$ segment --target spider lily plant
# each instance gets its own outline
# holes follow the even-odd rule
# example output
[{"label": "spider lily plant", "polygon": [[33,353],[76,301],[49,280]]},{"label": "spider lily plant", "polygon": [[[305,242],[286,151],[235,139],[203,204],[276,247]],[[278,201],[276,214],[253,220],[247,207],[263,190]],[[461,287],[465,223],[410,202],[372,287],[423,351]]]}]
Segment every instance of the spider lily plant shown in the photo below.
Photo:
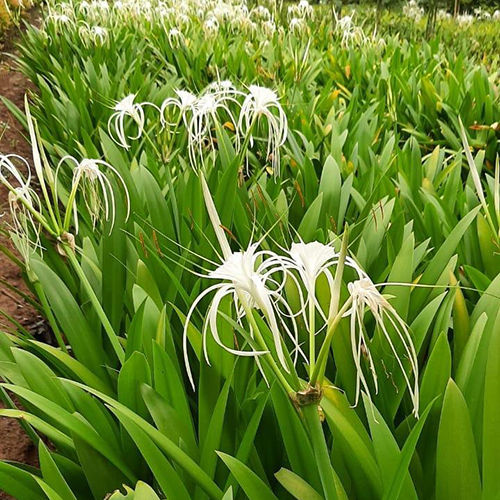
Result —
[{"label": "spider lily plant", "polygon": [[[188,355],[188,332],[191,316],[202,300],[213,293],[202,330],[203,350],[208,364],[207,337],[210,333],[218,346],[234,355],[254,357],[265,378],[266,374],[263,364],[273,373],[293,400],[300,406],[320,401],[325,379],[325,370],[329,359],[332,340],[341,319],[349,318],[352,359],[356,372],[356,394],[354,405],[358,403],[362,391],[370,398],[371,388],[365,373],[364,359],[376,393],[378,389],[377,376],[370,348],[370,338],[364,323],[366,312],[370,312],[397,362],[402,373],[411,398],[414,414],[418,416],[419,400],[417,355],[408,327],[362,269],[347,253],[347,230],[344,236],[340,251],[317,241],[294,243],[285,254],[259,248],[260,242],[250,244],[247,250],[232,252],[204,177],[200,174],[205,203],[222,252],[222,263],[205,277],[216,282],[200,293],[193,303],[187,315],[184,330],[184,358],[190,382],[194,386]],[[222,303],[225,297],[232,297],[234,302],[235,328],[242,336],[241,345],[246,344],[248,349],[236,348],[224,343],[219,335],[217,320],[222,311]],[[329,299],[327,308],[323,309],[316,291],[320,277],[326,280]],[[356,277],[347,284],[347,298],[341,303],[341,291],[345,268],[350,268]],[[287,280],[291,281],[299,304],[295,311],[286,292]],[[302,374],[296,364],[302,357],[307,365],[307,382],[300,378]],[[308,349],[302,347],[299,323],[303,324],[308,338]],[[322,341],[316,346],[318,337]]]},{"label": "spider lily plant", "polygon": [[[57,242],[58,248],[67,258],[82,282],[101,321],[118,358],[123,361],[124,353],[117,336],[105,314],[102,307],[75,254],[77,248],[72,226],[73,220],[75,233],[78,233],[80,213],[76,200],[77,196],[81,195],[88,210],[94,229],[98,221],[109,221],[113,228],[116,212],[116,189],[101,169],[103,167],[112,173],[118,180],[125,193],[128,217],[130,202],[127,188],[123,179],[116,169],[104,161],[96,159],[85,159],[80,162],[73,157],[64,157],[55,170],[51,168],[40,141],[35,120],[31,116],[27,98],[25,102],[27,122],[31,142],[34,168],[37,186],[32,186],[33,178],[30,166],[26,160],[14,155],[0,155],[0,181],[9,191],[9,205],[11,210],[14,230],[14,242],[18,244],[20,253],[24,258],[27,269],[30,270],[30,260],[32,252],[42,249],[41,238],[42,232]],[[62,183],[60,177],[63,166],[69,162],[74,164],[71,177],[71,185],[67,199],[61,195]]]},{"label": "spider lily plant", "polygon": [[[134,140],[138,139],[143,135],[145,124],[145,117],[144,106],[151,106],[158,110],[160,109],[152,103],[147,102],[139,103],[135,102],[136,94],[130,94],[114,105],[113,112],[108,121],[108,131],[110,135],[117,144],[126,149],[130,148],[128,141],[129,139]],[[128,136],[125,130],[126,126],[125,121],[128,117],[137,127],[137,134],[132,136]]]},{"label": "spider lily plant", "polygon": [[[216,142],[213,136],[213,129],[217,134],[224,125],[233,130],[232,143],[240,163],[246,163],[248,172],[250,151],[256,142],[265,144],[264,161],[270,163],[270,170],[276,178],[280,174],[281,150],[287,139],[288,133],[288,122],[286,114],[275,91],[258,85],[250,85],[247,93],[237,90],[230,80],[217,80],[211,84],[198,96],[186,90],[175,89],[175,96],[166,98],[159,108],[151,103],[135,103],[133,94],[126,97],[115,106],[115,111],[108,120],[108,131],[117,143],[126,149],[130,147],[128,139],[135,140],[142,136],[145,126],[144,105],[150,105],[159,110],[161,127],[169,131],[171,144],[167,147],[170,157],[180,125],[183,125],[188,139],[188,157],[191,165],[195,171],[206,163],[207,151],[213,155],[216,151]],[[127,137],[125,131],[125,117],[130,117],[137,126],[137,135]],[[166,144],[161,144],[163,150]],[[243,102],[239,101],[244,96]]]},{"label": "spider lily plant", "polygon": [[[32,147],[34,169],[41,196],[37,195],[37,188],[32,187],[33,177],[29,163],[24,159],[16,155],[0,155],[0,181],[9,189],[14,212],[22,205],[24,211],[50,235],[59,241],[74,242],[74,236],[70,233],[73,218],[76,233],[78,231],[80,215],[77,208],[76,201],[77,194],[81,194],[90,213],[93,229],[99,221],[110,221],[113,227],[116,212],[115,189],[101,168],[105,168],[116,177],[124,190],[128,216],[130,208],[130,202],[127,188],[123,179],[117,170],[105,161],[97,159],[84,159],[80,161],[71,156],[66,156],[60,161],[55,170],[52,169],[42,147],[38,136],[36,123],[32,117],[26,100],[26,113]],[[69,162],[75,166],[71,171],[71,186],[67,201],[60,194],[61,183],[60,175],[64,167]],[[66,201],[66,206],[61,206],[61,201]],[[20,166],[15,164],[20,161]],[[28,174],[23,174],[24,169]]]}]

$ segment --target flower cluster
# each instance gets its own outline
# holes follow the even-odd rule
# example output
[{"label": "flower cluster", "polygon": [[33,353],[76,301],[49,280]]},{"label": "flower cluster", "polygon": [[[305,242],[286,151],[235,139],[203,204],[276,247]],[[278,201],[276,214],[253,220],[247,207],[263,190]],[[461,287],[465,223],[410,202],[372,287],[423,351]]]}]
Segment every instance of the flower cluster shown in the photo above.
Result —
[{"label": "flower cluster", "polygon": [[[183,126],[187,132],[189,157],[192,167],[196,170],[205,163],[205,159],[210,152],[215,150],[215,142],[211,134],[225,123],[233,130],[233,144],[237,154],[248,155],[248,146],[252,147],[256,141],[266,142],[266,159],[270,164],[275,175],[279,175],[280,167],[280,150],[287,138],[288,128],[287,118],[278,96],[274,90],[256,85],[249,85],[247,93],[237,90],[230,80],[224,80],[211,83],[201,94],[197,95],[185,90],[176,90],[174,96],[168,98],[159,106],[149,103],[135,103],[135,95],[129,95],[115,105],[114,111],[108,122],[109,133],[120,146],[129,149],[129,139],[137,139],[141,137],[145,128],[144,106],[153,106],[160,113],[160,123],[163,128],[169,128],[174,135],[178,132],[179,126]],[[127,116],[137,128],[137,135],[127,136],[125,130]],[[258,131],[262,132],[264,136],[256,136]]]},{"label": "flower cluster", "polygon": [[409,0],[403,7],[403,14],[407,17],[415,21],[415,22],[419,22],[423,17],[425,12],[423,8],[420,6],[416,0]]},{"label": "flower cluster", "polygon": [[[89,41],[89,34],[93,32],[95,27],[101,27],[110,30],[119,26],[130,25],[139,30],[150,30],[157,27],[163,29],[176,44],[198,31],[200,26],[206,36],[215,37],[221,29],[234,33],[254,34],[263,39],[276,28],[275,20],[267,7],[260,5],[250,9],[244,1],[218,0],[188,0],[181,2],[170,0],[117,0],[109,3],[104,0],[83,1],[76,8],[71,2],[49,3],[49,14],[46,19],[46,24],[54,26],[57,30],[74,28],[78,29],[82,25],[88,28],[78,32],[85,41]],[[301,0],[298,5],[293,6],[292,10],[299,19],[312,18],[313,10],[306,0]],[[96,41],[101,43],[101,37],[97,37]]]},{"label": "flower cluster", "polygon": [[[84,159],[80,161],[71,156],[63,157],[55,169],[50,166],[37,135],[35,122],[32,117],[26,102],[27,121],[32,147],[32,152],[35,175],[32,175],[32,170],[27,160],[15,154],[0,154],[0,181],[9,191],[8,198],[11,215],[13,240],[22,256],[28,264],[31,253],[42,249],[41,240],[42,230],[58,241],[67,241],[74,246],[74,236],[69,232],[72,225],[76,234],[79,230],[79,221],[82,215],[77,206],[77,197],[82,196],[93,230],[100,221],[109,221],[112,230],[116,216],[116,199],[115,188],[104,171],[110,171],[124,190],[128,219],[130,203],[127,187],[122,177],[117,170],[105,161],[98,159]],[[72,166],[69,173],[70,182],[64,182],[61,177],[68,164]]]},{"label": "flower cluster", "polygon": [[336,32],[340,35],[341,39],[341,43],[343,47],[349,47],[352,45],[360,45],[364,44],[368,42],[368,38],[361,27],[356,25],[354,21],[353,16],[347,15],[337,20],[336,25]]},{"label": "flower cluster", "polygon": [[[221,227],[220,221],[203,175],[200,177],[208,211],[223,253],[221,264],[205,276],[215,283],[205,289],[192,304],[186,318],[184,333],[184,357],[189,378],[194,388],[188,354],[188,331],[192,316],[202,300],[213,294],[202,326],[203,350],[208,364],[207,338],[210,333],[220,347],[235,355],[250,356],[268,363],[288,390],[301,390],[287,381],[286,375],[295,368],[299,355],[304,358],[309,366],[309,375],[312,385],[322,382],[320,374],[324,372],[332,337],[339,322],[344,318],[348,318],[353,361],[357,375],[355,401],[356,405],[362,390],[369,396],[371,389],[366,374],[370,372],[374,389],[378,392],[378,381],[375,362],[371,350],[372,339],[364,323],[365,313],[370,312],[375,324],[373,332],[378,331],[382,340],[386,342],[402,374],[414,407],[414,413],[418,414],[419,395],[418,390],[418,365],[417,354],[408,328],[395,309],[359,265],[342,251],[337,252],[331,244],[324,244],[317,241],[293,243],[289,249],[279,253],[261,247],[261,242],[250,244],[247,249],[233,252]],[[228,309],[221,305],[226,296],[232,298],[236,320],[247,335],[243,337],[244,344],[228,345],[220,339],[218,317]],[[340,283],[337,276],[342,275],[344,268],[349,268],[355,277],[347,284],[348,296],[340,308]],[[327,283],[329,306],[321,305],[316,292],[320,279]],[[255,318],[256,312],[264,321],[271,335],[265,336]],[[309,349],[303,349],[301,327],[309,337]],[[294,307],[290,300],[290,284],[300,305]],[[324,338],[320,350],[316,349],[316,337]]]}]

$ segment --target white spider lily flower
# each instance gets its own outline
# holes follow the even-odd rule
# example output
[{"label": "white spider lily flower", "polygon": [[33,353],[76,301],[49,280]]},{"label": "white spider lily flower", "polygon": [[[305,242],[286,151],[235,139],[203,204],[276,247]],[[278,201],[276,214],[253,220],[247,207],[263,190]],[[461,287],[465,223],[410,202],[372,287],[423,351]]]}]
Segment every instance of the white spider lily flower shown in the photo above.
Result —
[{"label": "white spider lily flower", "polygon": [[73,162],[75,166],[73,170],[72,181],[72,186],[68,202],[68,215],[72,210],[76,235],[79,231],[78,208],[76,200],[76,194],[80,191],[83,197],[85,205],[90,215],[93,228],[96,228],[97,222],[103,219],[111,222],[110,229],[110,234],[114,226],[116,215],[116,204],[113,186],[103,170],[101,172],[101,166],[112,172],[124,189],[127,210],[126,213],[126,219],[128,219],[130,212],[130,199],[127,187],[122,177],[114,167],[105,161],[96,159],[84,159],[80,162],[75,158],[69,155],[62,158],[59,163],[56,170],[56,187],[57,185],[57,177],[62,166],[67,161]]},{"label": "white spider lily flower", "polygon": [[354,24],[352,16],[348,15],[347,15],[337,20],[337,27],[343,32],[350,31],[352,28]]},{"label": "white spider lily flower", "polygon": [[217,34],[219,31],[219,23],[216,18],[213,17],[208,19],[204,22],[203,27],[205,34],[213,36]]},{"label": "white spider lily flower", "polygon": [[[279,256],[268,251],[258,250],[258,244],[254,243],[246,250],[228,254],[221,265],[209,273],[207,277],[220,282],[207,288],[195,299],[187,314],[184,328],[183,341],[184,359],[189,379],[194,389],[194,383],[187,353],[188,330],[192,315],[201,300],[209,294],[214,293],[207,312],[202,329],[203,349],[206,360],[209,364],[207,349],[207,335],[209,330],[216,343],[221,347],[233,355],[258,357],[269,353],[269,351],[252,349],[248,350],[236,349],[223,343],[218,332],[217,320],[222,300],[230,295],[233,299],[238,322],[244,317],[251,313],[252,308],[261,312],[266,320],[273,337],[273,343],[279,363],[285,371],[289,372],[283,348],[284,342],[280,329],[284,330],[293,342],[295,354],[295,362],[300,349],[298,342],[298,334],[295,323],[291,314],[291,309],[281,295],[281,286],[270,288],[276,283],[272,276],[277,273],[283,273],[283,266]],[[288,318],[292,317],[293,333],[282,319],[280,306],[285,308]],[[250,337],[253,339],[256,332],[250,327]]]},{"label": "white spider lily flower", "polygon": [[462,25],[471,24],[474,20],[474,16],[470,14],[466,13],[467,14],[462,14],[457,16],[457,20],[460,25]]},{"label": "white spider lily flower", "polygon": [[348,47],[352,42],[359,43],[364,43],[368,40],[362,29],[355,24],[352,16],[347,15],[337,20],[336,29],[340,33],[341,37],[341,43],[343,47]]},{"label": "white spider lily flower", "polygon": [[250,11],[250,15],[254,16],[258,19],[263,21],[267,21],[271,20],[271,14],[268,8],[264,6],[259,5]]},{"label": "white spider lily flower", "polygon": [[[183,339],[184,360],[189,379],[194,389],[194,383],[189,362],[187,346],[188,341],[187,334],[192,315],[202,299],[212,293],[214,294],[205,317],[202,330],[204,355],[208,362],[206,343],[208,327],[216,343],[232,354],[244,356],[253,356],[259,369],[266,378],[259,361],[260,356],[266,356],[277,376],[283,382],[285,387],[289,387],[280,368],[272,356],[267,345],[254,321],[252,310],[257,309],[262,313],[272,334],[273,343],[279,363],[285,372],[289,372],[283,349],[283,342],[279,327],[284,330],[294,345],[295,363],[299,353],[306,358],[298,343],[298,332],[291,309],[282,296],[286,271],[281,258],[273,252],[258,250],[258,243],[250,244],[246,251],[232,252],[203,173],[199,174],[204,198],[208,214],[223,254],[221,265],[208,274],[208,278],[222,281],[211,286],[205,290],[195,299],[188,312],[184,326]],[[241,324],[243,318],[247,316],[250,338],[258,341],[248,350],[234,349],[222,343],[217,328],[217,318],[222,300],[228,296],[233,298],[238,322]],[[292,330],[291,332],[284,319],[291,319]],[[286,310],[286,315],[281,312],[280,305]],[[275,279],[276,275],[280,275],[281,279]]]},{"label": "white spider lily flower", "polygon": [[298,11],[302,17],[312,17],[314,12],[312,7],[307,0],[300,0],[300,1],[297,7]]},{"label": "white spider lily flower", "polygon": [[84,14],[88,14],[91,8],[91,4],[88,2],[84,0],[79,4],[78,9],[79,12]]},{"label": "white spider lily flower", "polygon": [[179,27],[184,28],[188,28],[191,24],[191,19],[188,15],[181,13],[176,16],[176,22]]},{"label": "white spider lily flower", "polygon": [[326,273],[327,277],[333,278],[329,269],[332,266],[337,264],[339,255],[332,246],[323,244],[317,241],[307,243],[302,242],[298,243],[292,243],[289,253],[292,262],[299,273],[305,285],[308,292],[314,292],[316,281],[321,274]]},{"label": "white spider lily flower", "polygon": [[[70,16],[74,15],[74,6],[71,4],[67,2],[64,2],[57,4],[57,12]],[[49,5],[49,11],[53,11],[52,10]]]},{"label": "white spider lily flower", "polygon": [[287,16],[291,19],[295,18],[300,15],[299,14],[298,5],[294,4],[289,6],[288,7],[287,12]]},{"label": "white spider lily flower", "polygon": [[234,15],[234,11],[231,5],[227,3],[220,3],[215,6],[214,10],[212,10],[211,15],[212,16],[219,21],[226,21],[232,17]]},{"label": "white spider lily flower", "polygon": [[[30,187],[31,179],[31,170],[27,161],[20,156],[13,154],[7,155],[0,155],[0,181],[9,191],[8,200],[12,223],[11,225],[15,244],[24,260],[28,262],[30,254],[37,249],[41,249],[40,239],[41,225],[39,221],[34,217],[36,213],[40,219],[44,219],[41,213],[41,202],[39,197],[35,191]],[[19,161],[23,164],[22,169],[26,171],[26,178],[21,172],[19,168],[15,165],[14,161]]]},{"label": "white spider lily flower", "polygon": [[35,250],[42,250],[41,239],[40,241],[41,225],[34,217],[33,212],[41,213],[41,202],[39,196],[27,183],[9,192],[8,200],[12,223],[13,241],[22,258],[28,265],[30,256]]},{"label": "white spider lily flower", "polygon": [[289,24],[289,28],[292,33],[297,34],[301,34],[307,31],[308,27],[304,19],[295,17],[290,20]]},{"label": "white spider lily flower", "polygon": [[[25,186],[29,186],[31,182],[31,170],[27,161],[22,157],[16,154],[8,154],[6,155],[0,154],[0,182],[6,186],[12,193],[16,188],[9,179],[12,177],[17,185],[22,187]],[[26,179],[18,167],[15,165],[15,161],[19,161],[23,164],[22,167],[27,173]]]},{"label": "white spider lily flower", "polygon": [[93,26],[91,30],[93,35],[97,38],[101,40],[101,44],[102,43],[107,39],[108,33],[107,29],[103,27],[99,26]]},{"label": "white spider lily flower", "polygon": [[235,23],[241,32],[248,34],[252,34],[257,31],[258,27],[258,25],[248,17],[242,17],[236,20],[235,19]]},{"label": "white spider lily flower", "polygon": [[165,114],[168,108],[173,107],[178,109],[180,113],[180,117],[187,128],[188,126],[188,121],[187,117],[188,113],[192,112],[196,104],[197,98],[195,95],[188,91],[177,89],[175,93],[177,97],[172,97],[165,99],[160,108],[160,119],[163,127],[167,125],[175,126],[175,123],[171,123],[166,120]]},{"label": "white spider lily flower", "polygon": [[[190,161],[193,168],[197,170],[197,158],[204,162],[203,146],[208,142],[208,147],[214,149],[213,141],[211,135],[211,129],[212,125],[216,127],[221,123],[219,113],[224,112],[229,118],[232,124],[237,124],[237,122],[228,104],[232,103],[239,106],[238,102],[232,95],[219,92],[210,92],[201,96],[196,102],[193,108],[193,112],[188,129],[189,135],[189,146],[188,148]],[[240,149],[239,133],[236,131],[235,135],[236,151]]]},{"label": "white spider lily flower", "polygon": [[268,20],[263,22],[262,21],[261,28],[264,34],[268,37],[272,37],[276,31],[276,25],[272,20]]},{"label": "white spider lily flower", "polygon": [[408,17],[415,20],[417,22],[421,20],[425,13],[423,8],[419,6],[417,2],[414,0],[409,0],[409,1],[403,8],[403,14]]},{"label": "white spider lily flower", "polygon": [[222,96],[228,96],[245,95],[240,91],[238,91],[231,80],[225,79],[227,80],[217,80],[209,84],[205,90],[204,94],[208,93],[215,94]]},{"label": "white spider lily flower", "polygon": [[304,298],[299,284],[298,289],[301,304],[302,304],[300,312],[304,313],[304,319],[308,329],[312,326],[308,323],[312,320],[305,315],[305,310],[308,305],[313,310],[317,310],[324,320],[327,321],[327,317],[322,310],[316,297],[316,284],[319,277],[323,274],[327,280],[330,290],[333,291],[334,285],[334,276],[330,268],[338,264],[339,254],[331,245],[326,245],[315,241],[308,243],[301,242],[297,243],[292,243],[290,250],[288,250],[289,257],[286,262],[287,269],[293,269],[297,271],[300,278],[305,287],[306,294]]},{"label": "white spider lily flower", "polygon": [[250,143],[252,146],[254,137],[253,133],[253,129],[263,117],[267,123],[267,147],[266,160],[271,158],[272,169],[275,176],[279,176],[280,164],[280,149],[286,141],[288,132],[288,124],[286,115],[279,101],[277,94],[272,90],[268,88],[255,85],[249,85],[249,92],[242,105],[238,125],[238,129],[244,135],[250,134]]},{"label": "white spider lily flower", "polygon": [[[361,390],[365,391],[368,396],[370,394],[369,385],[363,372],[361,360],[366,355],[376,392],[378,390],[377,376],[369,344],[371,340],[366,336],[363,320],[366,309],[371,312],[379,329],[382,333],[392,352],[402,373],[410,394],[413,405],[413,413],[418,417],[419,401],[418,372],[418,361],[415,348],[407,326],[392,306],[367,276],[348,284],[348,288],[352,301],[352,307],[344,316],[350,316],[350,330],[352,353],[357,373],[355,406],[358,402]],[[414,380],[412,385],[407,374],[401,358],[397,350],[389,330],[395,333],[404,350],[404,355],[409,361]]]},{"label": "white spider lily flower", "polygon": [[[140,138],[144,132],[145,120],[144,106],[149,105],[158,108],[153,104],[148,102],[142,103],[135,103],[136,94],[130,94],[115,104],[114,109],[113,107],[114,112],[110,117],[108,121],[108,131],[111,137],[117,144],[128,150],[130,146],[127,139],[136,140]],[[137,134],[134,136],[127,136],[125,132],[125,117],[130,117],[137,126]]]},{"label": "white spider lily flower", "polygon": [[108,32],[106,28],[99,26],[94,26],[82,25],[79,30],[80,37],[84,43],[89,40],[95,45],[103,45],[107,41],[108,37]]},{"label": "white spider lily flower", "polygon": [[184,37],[181,31],[177,28],[173,27],[168,32],[168,38],[170,45],[174,48],[179,47],[179,45],[183,43],[184,39]]},{"label": "white spider lily flower", "polygon": [[66,14],[53,14],[48,16],[47,15],[47,20],[49,20],[53,22],[55,28],[57,29],[61,29],[65,27],[70,24],[74,24],[73,20]]}]

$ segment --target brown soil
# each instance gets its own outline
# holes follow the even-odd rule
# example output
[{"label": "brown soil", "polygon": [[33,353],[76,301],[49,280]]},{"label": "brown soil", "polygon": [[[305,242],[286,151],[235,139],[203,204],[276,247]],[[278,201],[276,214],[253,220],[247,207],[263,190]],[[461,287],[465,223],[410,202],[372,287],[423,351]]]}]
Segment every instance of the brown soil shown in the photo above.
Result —
[{"label": "brown soil", "polygon": [[[17,461],[34,466],[38,465],[36,448],[16,421],[11,419],[0,418],[0,459]],[[0,101],[0,153],[15,153],[27,159],[31,159],[31,148],[24,136],[24,131]],[[0,57],[0,95],[6,97],[22,109],[25,93],[30,87],[30,83],[23,74],[16,70],[15,62],[9,55],[4,53]],[[0,283],[0,310],[6,313],[24,326],[30,329],[42,320],[36,311],[23,299],[12,290]],[[0,253],[0,278],[7,281],[16,290],[28,292],[21,275],[20,269],[2,253]],[[0,185],[0,214],[3,214],[0,224],[4,227],[8,220],[7,189]],[[18,37],[18,32],[13,29],[6,36],[6,44],[3,50],[15,53],[13,48]],[[39,23],[37,10],[27,13],[27,19],[30,23],[35,24]],[[12,249],[12,245],[4,236],[0,235],[0,244]],[[0,328],[5,329],[13,328],[4,318],[0,318]],[[10,499],[11,497],[0,491],[0,499]],[[0,407],[4,407],[1,401]]]}]

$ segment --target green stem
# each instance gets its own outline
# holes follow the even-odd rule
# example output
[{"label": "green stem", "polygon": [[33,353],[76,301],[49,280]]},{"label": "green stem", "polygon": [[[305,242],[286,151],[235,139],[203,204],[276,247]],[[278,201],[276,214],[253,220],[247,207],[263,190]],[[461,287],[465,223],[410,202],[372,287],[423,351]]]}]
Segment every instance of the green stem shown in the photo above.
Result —
[{"label": "green stem", "polygon": [[335,485],[335,477],[330,458],[329,450],[327,446],[318,411],[318,406],[315,404],[311,404],[301,407],[301,408],[309,433],[318,470],[324,494],[325,500],[333,500],[337,499],[337,495]]},{"label": "green stem", "polygon": [[328,327],[327,333],[319,352],[316,365],[310,379],[310,385],[315,387],[318,381],[320,385],[322,383],[326,367],[327,358],[332,339],[338,325],[344,314],[349,308],[352,302],[352,298],[350,296]]},{"label": "green stem", "polygon": [[345,261],[347,254],[348,247],[349,229],[348,225],[346,223],[344,230],[338,262],[336,269],[333,288],[330,304],[329,313],[329,318],[333,317],[337,314],[340,301],[341,288],[343,273],[345,265]]},{"label": "green stem", "polygon": [[254,127],[257,121],[257,117],[256,114],[253,118],[249,128],[246,135],[243,143],[241,147],[240,154],[238,160],[238,166],[242,164],[244,160],[247,153],[246,151],[248,147],[253,130]]},{"label": "green stem", "polygon": [[56,339],[59,346],[63,352],[68,353],[66,346],[64,342],[59,328],[53,313],[50,307],[44,291],[39,281],[36,279],[33,283],[36,292],[40,300],[41,305],[48,320]]},{"label": "green stem", "polygon": [[326,367],[327,356],[333,335],[338,324],[343,314],[350,305],[350,300],[346,301],[341,311],[338,311],[339,307],[342,281],[343,273],[345,265],[345,260],[347,255],[349,232],[347,224],[344,230],[338,262],[335,274],[334,282],[332,290],[328,318],[333,320],[328,326],[326,335],[318,356],[316,365],[312,371],[310,378],[311,385],[315,388],[317,380],[322,383]]},{"label": "green stem", "polygon": [[[248,320],[254,331],[255,338],[261,349],[268,351],[268,348],[258,326],[257,322],[256,322],[251,309],[246,302],[245,298],[239,294],[239,299],[245,309],[245,313]],[[288,393],[291,394],[295,392],[285,377],[271,354],[269,352],[263,356],[273,372]]]},{"label": "green stem", "polygon": [[71,264],[79,278],[83,287],[88,295],[91,302],[102,324],[110,342],[120,362],[123,363],[125,358],[124,351],[115,332],[92,287],[81,267],[77,259],[73,250],[65,243],[63,247],[68,258]]},{"label": "green stem", "polygon": [[56,237],[57,233],[52,229],[44,216],[39,212],[34,209],[27,201],[23,196],[18,196],[14,187],[9,183],[9,182],[5,181],[1,183],[11,192],[16,196],[16,201],[22,202],[22,204],[30,213],[50,235]]},{"label": "green stem", "polygon": [[77,191],[81,176],[80,171],[76,180],[73,184],[66,206],[66,211],[63,223],[63,231],[68,232],[71,220],[71,215],[73,211],[73,206],[76,196]]}]

